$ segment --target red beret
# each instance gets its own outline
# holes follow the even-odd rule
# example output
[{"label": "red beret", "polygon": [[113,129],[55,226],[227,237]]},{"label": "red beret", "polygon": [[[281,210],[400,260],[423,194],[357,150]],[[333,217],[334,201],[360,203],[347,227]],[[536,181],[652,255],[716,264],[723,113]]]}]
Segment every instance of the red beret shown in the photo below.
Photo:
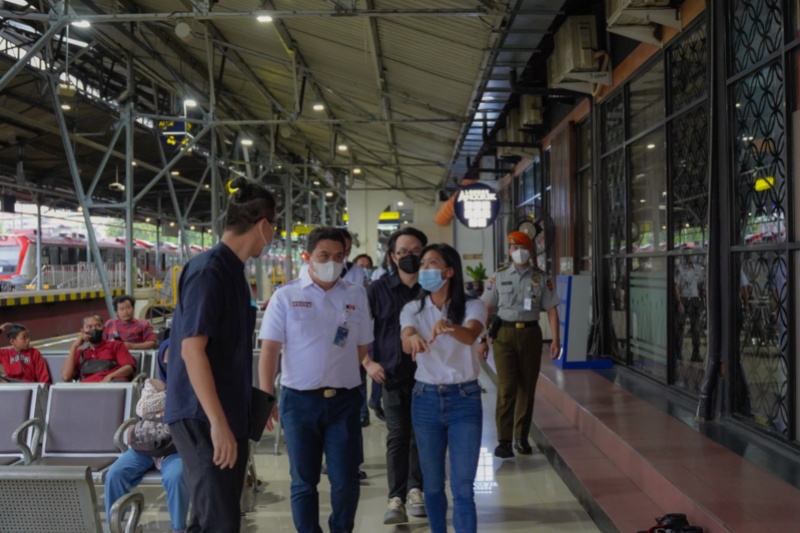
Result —
[{"label": "red beret", "polygon": [[515,231],[508,234],[507,240],[509,244],[523,245],[529,249],[532,249],[532,240],[527,234],[520,231]]}]

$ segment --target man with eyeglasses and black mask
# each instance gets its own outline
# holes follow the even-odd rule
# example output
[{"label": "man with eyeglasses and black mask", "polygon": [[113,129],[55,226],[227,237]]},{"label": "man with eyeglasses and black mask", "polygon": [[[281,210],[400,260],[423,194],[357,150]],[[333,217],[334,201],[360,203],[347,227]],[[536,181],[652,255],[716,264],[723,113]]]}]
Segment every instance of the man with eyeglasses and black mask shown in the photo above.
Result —
[{"label": "man with eyeglasses and black mask", "polygon": [[382,398],[388,432],[386,453],[389,490],[388,507],[384,517],[384,524],[397,524],[407,522],[406,504],[412,516],[425,517],[426,513],[422,491],[424,483],[411,421],[411,405],[416,365],[410,356],[403,353],[400,335],[400,313],[405,305],[416,298],[420,290],[418,282],[420,263],[420,255],[428,240],[425,234],[415,228],[407,227],[392,234],[387,244],[387,252],[392,273],[368,285],[367,292],[374,321],[374,358],[366,357],[362,363],[373,380],[383,385]]}]

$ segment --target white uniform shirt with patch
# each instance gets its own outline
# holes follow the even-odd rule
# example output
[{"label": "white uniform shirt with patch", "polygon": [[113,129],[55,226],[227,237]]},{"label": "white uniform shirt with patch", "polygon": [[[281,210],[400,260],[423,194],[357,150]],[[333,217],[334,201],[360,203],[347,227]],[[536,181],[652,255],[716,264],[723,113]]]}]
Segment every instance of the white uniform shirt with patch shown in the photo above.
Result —
[{"label": "white uniform shirt with patch", "polygon": [[[373,340],[373,331],[366,291],[363,286],[340,280],[329,290],[325,291],[312,280],[306,270],[298,279],[288,283],[275,292],[269,302],[262,323],[258,339],[275,341],[284,345],[281,366],[281,385],[298,390],[312,390],[326,387],[351,389],[360,385],[361,381],[359,366],[358,347],[370,344]],[[334,340],[341,325],[350,329],[344,346],[335,345]]]},{"label": "white uniform shirt with patch", "polygon": [[[447,333],[436,337],[433,343],[429,344],[430,353],[419,353],[416,357],[417,369],[415,375],[417,381],[435,385],[464,383],[477,379],[480,371],[480,365],[477,353],[477,342],[472,345],[466,345],[456,340]],[[401,332],[407,327],[413,327],[428,342],[435,322],[442,318],[441,310],[436,307],[428,296],[425,300],[423,310],[419,312],[420,301],[416,300],[405,305],[400,316]],[[486,307],[479,299],[467,300],[465,317],[461,325],[465,325],[471,320],[476,320],[482,325],[486,323],[488,316]]]}]

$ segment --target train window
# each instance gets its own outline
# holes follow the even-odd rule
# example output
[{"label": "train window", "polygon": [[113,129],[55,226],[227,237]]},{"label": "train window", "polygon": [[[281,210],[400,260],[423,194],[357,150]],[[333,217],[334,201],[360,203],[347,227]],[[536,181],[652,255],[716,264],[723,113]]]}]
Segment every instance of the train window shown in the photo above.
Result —
[{"label": "train window", "polygon": [[0,273],[7,274],[16,272],[20,257],[21,246],[4,246],[0,248]]}]

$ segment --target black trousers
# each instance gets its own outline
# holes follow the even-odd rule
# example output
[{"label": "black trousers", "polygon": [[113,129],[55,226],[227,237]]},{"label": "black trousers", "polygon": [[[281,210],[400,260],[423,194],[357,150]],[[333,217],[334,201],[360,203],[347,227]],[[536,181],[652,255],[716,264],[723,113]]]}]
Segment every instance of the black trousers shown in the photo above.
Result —
[{"label": "black trousers", "polygon": [[187,533],[240,533],[241,517],[240,501],[249,451],[247,438],[237,440],[237,459],[233,468],[222,469],[213,463],[214,449],[210,434],[210,425],[199,420],[185,419],[169,424],[169,429],[183,464],[183,470],[191,501],[191,514]]},{"label": "black trousers", "polygon": [[389,498],[398,497],[405,502],[408,490],[415,488],[423,489],[423,476],[411,419],[411,404],[414,379],[407,379],[391,390],[383,387],[382,396],[388,433],[386,458],[387,462],[387,473],[389,488]]}]

